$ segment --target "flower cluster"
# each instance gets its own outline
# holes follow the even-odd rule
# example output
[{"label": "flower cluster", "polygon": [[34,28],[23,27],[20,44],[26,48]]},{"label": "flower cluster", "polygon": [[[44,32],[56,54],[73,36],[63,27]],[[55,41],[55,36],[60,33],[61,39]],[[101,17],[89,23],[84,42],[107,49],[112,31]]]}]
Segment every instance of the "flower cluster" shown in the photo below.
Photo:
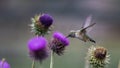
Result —
[{"label": "flower cluster", "polygon": [[110,55],[108,55],[107,50],[106,48],[98,46],[91,46],[88,50],[87,59],[93,68],[104,68],[106,64],[108,64],[110,59],[110,57],[109,59]]},{"label": "flower cluster", "polygon": [[[47,14],[43,14],[41,15],[36,15],[33,19],[32,17],[32,22],[31,26],[32,30],[36,33],[34,34],[37,35],[36,37],[32,38],[28,41],[28,48],[30,57],[34,58],[32,59],[34,60],[38,60],[42,62],[43,60],[49,56],[49,52],[48,51],[52,50],[53,52],[59,55],[62,55],[64,51],[66,46],[69,45],[69,42],[67,38],[63,34],[59,32],[55,32],[53,35],[53,37],[52,41],[48,42],[51,44],[49,45],[47,43],[47,41],[44,36],[46,34],[47,34],[48,31],[50,31],[51,26],[53,22],[53,20],[52,16],[51,16]],[[48,46],[50,46],[50,50],[47,49],[47,44]]]},{"label": "flower cluster", "polygon": [[32,20],[32,24],[30,25],[32,30],[32,32],[36,33],[34,34],[40,36],[44,36],[46,34],[50,33],[50,32],[52,29],[53,20],[52,16],[51,16],[48,14],[38,14],[40,15],[35,15],[35,17],[30,20]]}]

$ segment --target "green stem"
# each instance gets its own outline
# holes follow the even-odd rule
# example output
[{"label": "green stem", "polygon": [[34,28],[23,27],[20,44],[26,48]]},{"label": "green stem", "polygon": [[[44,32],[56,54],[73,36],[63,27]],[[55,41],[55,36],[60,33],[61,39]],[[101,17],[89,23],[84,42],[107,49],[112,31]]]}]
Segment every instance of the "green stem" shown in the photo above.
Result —
[{"label": "green stem", "polygon": [[35,68],[35,60],[33,60],[32,63],[32,68]]},{"label": "green stem", "polygon": [[119,61],[118,68],[120,68],[120,59]]},{"label": "green stem", "polygon": [[89,65],[89,61],[87,59],[85,62],[85,68],[90,68]]},{"label": "green stem", "polygon": [[43,68],[42,65],[41,61],[40,63],[40,67],[38,68]]},{"label": "green stem", "polygon": [[50,64],[50,68],[53,68],[53,51],[51,49],[51,53]]}]

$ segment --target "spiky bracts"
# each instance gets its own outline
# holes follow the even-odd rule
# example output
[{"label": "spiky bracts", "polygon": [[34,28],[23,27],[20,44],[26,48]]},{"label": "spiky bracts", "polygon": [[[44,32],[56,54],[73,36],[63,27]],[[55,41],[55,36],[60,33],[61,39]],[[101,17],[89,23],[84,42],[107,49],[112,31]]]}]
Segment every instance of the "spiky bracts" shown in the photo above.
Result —
[{"label": "spiky bracts", "polygon": [[88,61],[93,68],[103,68],[107,65],[105,64],[108,64],[110,59],[110,55],[108,55],[107,49],[103,47],[97,46],[91,46],[88,50],[86,61],[87,59]]},{"label": "spiky bracts", "polygon": [[46,34],[50,33],[50,32],[52,29],[53,20],[52,16],[51,16],[48,14],[38,14],[40,15],[35,15],[35,17],[31,18],[32,24],[30,25],[32,30],[33,33],[34,31],[35,35],[42,36],[46,35]]}]

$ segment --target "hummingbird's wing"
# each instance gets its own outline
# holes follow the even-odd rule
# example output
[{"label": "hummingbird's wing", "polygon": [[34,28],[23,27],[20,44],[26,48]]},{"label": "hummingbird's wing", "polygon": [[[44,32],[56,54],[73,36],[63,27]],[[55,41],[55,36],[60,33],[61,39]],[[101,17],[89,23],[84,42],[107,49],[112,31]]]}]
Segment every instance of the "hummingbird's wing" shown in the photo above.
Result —
[{"label": "hummingbird's wing", "polygon": [[[90,32],[92,28],[89,27],[91,27],[97,23],[92,23],[92,15],[90,15],[86,18],[84,25],[83,25],[83,30],[85,30],[86,32]],[[92,23],[92,24],[91,23]],[[89,29],[88,29],[89,28]]]},{"label": "hummingbird's wing", "polygon": [[94,23],[90,25],[83,29],[86,29],[91,27],[95,25],[97,23]]},{"label": "hummingbird's wing", "polygon": [[91,27],[97,23],[94,23],[90,25],[85,28],[83,28],[80,32],[80,34],[84,34],[88,33],[91,29],[90,27]]},{"label": "hummingbird's wing", "polygon": [[86,19],[82,27],[85,28],[89,26],[92,20],[92,15],[89,15]]}]

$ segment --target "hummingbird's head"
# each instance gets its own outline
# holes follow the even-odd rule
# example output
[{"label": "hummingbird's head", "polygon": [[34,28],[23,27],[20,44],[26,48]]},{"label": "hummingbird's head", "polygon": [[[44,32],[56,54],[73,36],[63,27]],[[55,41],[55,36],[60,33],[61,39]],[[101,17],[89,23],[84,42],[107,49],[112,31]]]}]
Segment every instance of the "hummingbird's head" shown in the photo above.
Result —
[{"label": "hummingbird's head", "polygon": [[71,37],[74,38],[75,36],[76,31],[72,30],[71,30],[67,37]]}]

